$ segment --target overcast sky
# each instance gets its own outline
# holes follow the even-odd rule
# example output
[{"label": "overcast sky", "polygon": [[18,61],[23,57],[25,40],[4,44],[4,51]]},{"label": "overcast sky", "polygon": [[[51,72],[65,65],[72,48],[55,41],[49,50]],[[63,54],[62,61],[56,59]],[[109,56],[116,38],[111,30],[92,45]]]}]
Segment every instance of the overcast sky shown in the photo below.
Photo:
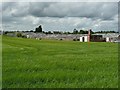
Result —
[{"label": "overcast sky", "polygon": [[2,17],[3,23],[2,21],[3,26],[3,30],[33,30],[40,25],[42,25],[44,31],[73,31],[74,28],[79,29],[77,30],[83,29],[87,29],[85,30],[92,29],[93,31],[106,30],[113,30],[118,31],[118,3],[116,2],[4,2],[2,5]]}]

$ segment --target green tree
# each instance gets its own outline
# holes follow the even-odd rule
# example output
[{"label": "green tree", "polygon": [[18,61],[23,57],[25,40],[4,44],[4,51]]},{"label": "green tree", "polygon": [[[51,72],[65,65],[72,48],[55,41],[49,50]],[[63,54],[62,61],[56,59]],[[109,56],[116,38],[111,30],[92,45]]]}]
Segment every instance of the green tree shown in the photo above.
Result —
[{"label": "green tree", "polygon": [[40,25],[39,27],[35,29],[35,32],[42,32],[42,26]]},{"label": "green tree", "polygon": [[18,37],[22,37],[22,35],[19,31],[16,36]]},{"label": "green tree", "polygon": [[74,29],[73,32],[73,34],[78,34],[78,30],[76,29]]},{"label": "green tree", "polygon": [[85,33],[84,30],[80,30],[79,32],[80,34],[84,34]]}]

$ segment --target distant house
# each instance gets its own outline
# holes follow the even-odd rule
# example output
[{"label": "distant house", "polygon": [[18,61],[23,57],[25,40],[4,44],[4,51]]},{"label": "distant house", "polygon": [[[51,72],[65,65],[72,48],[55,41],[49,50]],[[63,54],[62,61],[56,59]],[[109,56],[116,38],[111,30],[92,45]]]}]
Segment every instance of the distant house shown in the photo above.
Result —
[{"label": "distant house", "polygon": [[16,33],[12,32],[8,32],[10,33],[5,34],[12,37],[16,37]]},{"label": "distant house", "polygon": [[84,35],[80,36],[80,42],[91,42],[89,41],[94,42],[109,42],[120,41],[120,34],[116,33],[100,34],[90,34],[90,33],[89,31],[88,35]]},{"label": "distant house", "polygon": [[[91,42],[89,41],[94,42],[113,42],[117,40],[118,40],[118,35],[119,37],[119,41],[120,39],[120,37],[118,33],[114,33],[104,34],[97,33],[95,34],[91,34],[89,29],[88,34],[49,34],[41,33],[27,32],[23,32],[22,35],[24,35],[28,38],[43,39],[48,39],[63,40],[70,40],[84,42]],[[9,33],[10,36],[13,36],[15,34]]]},{"label": "distant house", "polygon": [[120,35],[117,33],[108,33],[110,34],[105,34],[104,37],[106,40],[106,42],[112,42],[116,41],[120,39],[119,37]]},{"label": "distant house", "polygon": [[82,35],[84,36],[80,36],[80,42],[101,42],[105,41],[105,40],[102,35],[89,35],[91,36],[87,35]]},{"label": "distant house", "polygon": [[96,42],[100,42],[104,41],[103,37],[101,36],[103,35],[91,34],[91,30],[89,30],[87,35],[84,35],[80,36],[80,42],[91,42],[89,41]]},{"label": "distant house", "polygon": [[91,35],[90,41],[95,42],[105,42],[105,40],[102,35]]}]

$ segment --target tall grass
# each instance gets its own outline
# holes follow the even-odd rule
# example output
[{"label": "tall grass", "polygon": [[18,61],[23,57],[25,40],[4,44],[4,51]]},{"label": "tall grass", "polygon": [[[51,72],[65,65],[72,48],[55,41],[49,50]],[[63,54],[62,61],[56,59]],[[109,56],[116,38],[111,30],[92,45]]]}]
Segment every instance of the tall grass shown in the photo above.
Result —
[{"label": "tall grass", "polygon": [[17,88],[21,87],[26,88],[75,88],[109,88],[107,87],[113,88],[118,87],[118,54],[117,56],[118,51],[117,48],[118,48],[116,43],[93,42],[89,43],[83,43],[71,41],[67,41],[47,40],[41,40],[27,39],[17,38],[5,37],[4,35],[3,40],[3,88]]}]

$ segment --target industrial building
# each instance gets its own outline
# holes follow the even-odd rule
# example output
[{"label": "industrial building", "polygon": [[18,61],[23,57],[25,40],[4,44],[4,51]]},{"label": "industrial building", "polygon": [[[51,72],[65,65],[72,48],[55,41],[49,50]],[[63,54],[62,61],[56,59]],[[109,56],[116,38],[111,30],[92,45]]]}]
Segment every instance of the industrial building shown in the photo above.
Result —
[{"label": "industrial building", "polygon": [[[48,39],[63,40],[70,40],[84,42],[116,42],[120,41],[120,34],[118,33],[114,33],[102,34],[98,33],[94,34],[91,34],[91,29],[90,31],[89,29],[88,34],[47,34],[41,33],[27,32],[21,32],[23,36],[25,36],[27,38],[34,38],[38,40],[43,39]],[[14,32],[9,32],[11,33],[7,33],[6,35],[15,37],[16,35],[16,33]]]}]

